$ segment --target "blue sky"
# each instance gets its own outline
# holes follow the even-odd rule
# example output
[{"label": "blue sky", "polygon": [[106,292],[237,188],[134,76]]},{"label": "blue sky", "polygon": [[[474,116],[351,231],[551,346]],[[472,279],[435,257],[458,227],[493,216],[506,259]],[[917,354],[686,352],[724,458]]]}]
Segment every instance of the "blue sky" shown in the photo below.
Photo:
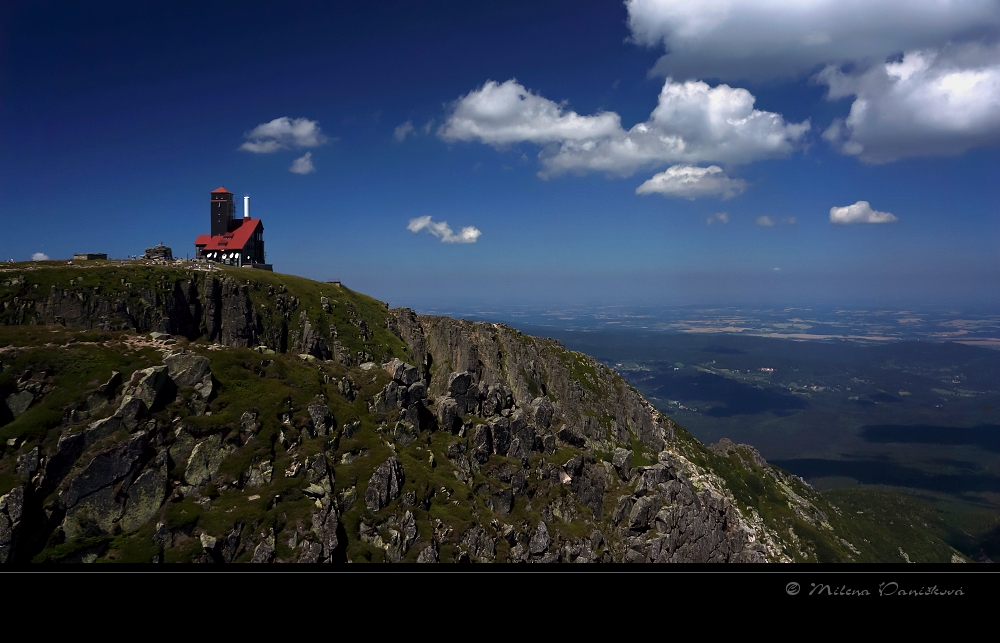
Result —
[{"label": "blue sky", "polygon": [[29,259],[35,252],[62,259],[82,250],[126,256],[163,241],[181,256],[192,252],[195,235],[208,231],[208,194],[220,185],[251,197],[252,214],[264,219],[266,252],[276,270],[321,279],[334,278],[394,305],[588,303],[952,306],[994,306],[1000,299],[1000,4],[995,0],[937,1],[681,2],[662,0],[519,2],[293,3],[6,3],[0,10],[0,258]]}]

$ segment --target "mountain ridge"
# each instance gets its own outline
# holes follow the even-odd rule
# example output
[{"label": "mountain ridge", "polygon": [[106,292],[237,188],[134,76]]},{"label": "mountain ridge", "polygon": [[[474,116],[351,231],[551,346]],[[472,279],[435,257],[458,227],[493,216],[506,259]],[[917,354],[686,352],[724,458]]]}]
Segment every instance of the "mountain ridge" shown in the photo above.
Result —
[{"label": "mountain ridge", "polygon": [[[527,336],[505,325],[418,315],[343,288],[293,276],[186,264],[129,266],[98,261],[90,266],[16,265],[0,271],[0,448],[0,561],[9,562],[74,560],[165,561],[299,561],[752,562],[881,560],[886,555],[865,536],[884,533],[833,505],[798,478],[767,464],[754,448],[725,441],[707,448],[653,406],[613,370],[550,339]],[[959,554],[917,529],[906,543],[911,557],[945,561]]]}]

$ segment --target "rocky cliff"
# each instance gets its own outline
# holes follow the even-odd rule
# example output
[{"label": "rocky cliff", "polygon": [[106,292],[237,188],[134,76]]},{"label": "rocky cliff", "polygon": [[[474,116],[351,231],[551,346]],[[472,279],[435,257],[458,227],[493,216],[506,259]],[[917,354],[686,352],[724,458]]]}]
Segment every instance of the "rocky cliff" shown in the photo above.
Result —
[{"label": "rocky cliff", "polygon": [[191,264],[181,267],[117,265],[113,262],[101,262],[91,267],[29,268],[5,268],[0,274],[0,325],[56,325],[87,330],[159,332],[194,340],[201,338],[229,347],[250,347],[265,346],[279,353],[292,352],[350,364],[385,357],[386,344],[398,344],[386,330],[385,305],[341,287],[288,276],[253,274],[247,279],[246,271],[205,268]]},{"label": "rocky cliff", "polygon": [[798,479],[767,464],[753,448],[724,441],[708,449],[652,406],[617,373],[553,340],[526,336],[507,326],[417,315],[334,286],[286,276],[235,269],[208,273],[186,268],[108,266],[84,269],[13,267],[0,280],[0,561],[388,562],[758,562],[804,560],[870,560],[876,557],[856,522]]},{"label": "rocky cliff", "polygon": [[[474,323],[439,317],[417,316],[407,309],[392,309],[397,328],[424,370],[440,428],[467,438],[458,444],[465,448],[452,458],[460,472],[471,473],[494,454],[521,461],[519,481],[493,495],[507,494],[493,504],[502,512],[530,480],[547,481],[567,488],[569,501],[560,498],[540,509],[543,527],[570,516],[570,523],[585,511],[595,530],[590,537],[570,543],[564,559],[593,559],[593,543],[604,542],[611,560],[662,562],[762,562],[783,557],[780,551],[765,544],[775,539],[743,516],[722,483],[667,445],[677,442],[674,423],[656,410],[617,374],[584,355],[572,353],[553,340],[529,337],[501,324]],[[531,471],[530,460],[535,453],[555,455],[558,448],[578,451],[565,462],[544,464]],[[520,557],[553,555],[539,545],[534,552],[529,537],[526,549],[514,550]],[[649,464],[632,467],[635,447]]]}]

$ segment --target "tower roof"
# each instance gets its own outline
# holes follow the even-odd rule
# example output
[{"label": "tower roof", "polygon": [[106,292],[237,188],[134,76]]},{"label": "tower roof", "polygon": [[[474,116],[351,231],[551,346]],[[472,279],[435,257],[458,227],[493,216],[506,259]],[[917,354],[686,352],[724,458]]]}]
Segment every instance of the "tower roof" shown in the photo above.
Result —
[{"label": "tower roof", "polygon": [[223,193],[224,194],[232,194],[231,192],[227,190],[224,186],[220,186],[220,187],[212,191],[211,194]]}]

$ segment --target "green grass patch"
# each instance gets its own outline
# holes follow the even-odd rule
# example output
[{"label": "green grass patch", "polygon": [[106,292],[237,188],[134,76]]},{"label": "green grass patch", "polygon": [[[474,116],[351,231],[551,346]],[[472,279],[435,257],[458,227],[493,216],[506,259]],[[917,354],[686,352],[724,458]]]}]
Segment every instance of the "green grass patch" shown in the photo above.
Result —
[{"label": "green grass patch", "polygon": [[104,549],[105,545],[111,540],[110,536],[95,536],[53,546],[44,549],[31,560],[35,563],[57,563],[75,559],[76,557],[89,551],[96,553]]},{"label": "green grass patch", "polygon": [[629,432],[630,440],[630,448],[633,452],[632,461],[632,467],[643,466],[651,466],[657,463],[656,455],[649,453],[649,447],[640,442],[634,433]]},{"label": "green grass patch", "polygon": [[17,486],[25,482],[24,477],[14,471],[13,466],[14,462],[13,458],[6,458],[0,465],[0,496],[5,495]]},{"label": "green grass patch", "polygon": [[169,529],[178,529],[193,525],[197,522],[203,511],[202,507],[195,502],[192,498],[188,497],[176,502],[170,502],[166,505],[165,518],[166,524]]},{"label": "green grass patch", "polygon": [[905,562],[900,549],[914,562],[950,562],[956,551],[947,541],[955,538],[954,528],[949,526],[934,509],[925,503],[891,489],[861,486],[824,492],[822,496],[840,511],[830,511],[830,522],[840,534],[862,552],[859,562]]},{"label": "green grass patch", "polygon": [[[51,374],[44,381],[50,390],[37,400],[22,414],[9,423],[0,428],[0,440],[5,441],[12,438],[23,440],[44,440],[47,432],[61,425],[67,411],[85,400],[88,394],[96,390],[98,384],[106,381],[114,370],[121,372],[126,381],[133,371],[160,362],[143,353],[125,353],[116,346],[74,345],[58,348],[28,348],[17,351],[17,356],[12,360],[4,359],[4,370],[0,375],[0,394],[8,394],[16,388],[16,380],[24,371],[30,371],[38,377],[47,372]],[[0,327],[0,335],[10,329]]]},{"label": "green grass patch", "polygon": [[564,355],[564,363],[569,368],[572,379],[576,380],[586,389],[596,394],[599,393],[597,382],[599,377],[591,358],[583,354],[571,351],[566,351]]},{"label": "green grass patch", "polygon": [[155,530],[154,521],[150,521],[132,533],[119,535],[110,542],[108,550],[102,557],[104,561],[118,563],[148,563],[161,554],[162,550],[161,546],[152,540]]}]

